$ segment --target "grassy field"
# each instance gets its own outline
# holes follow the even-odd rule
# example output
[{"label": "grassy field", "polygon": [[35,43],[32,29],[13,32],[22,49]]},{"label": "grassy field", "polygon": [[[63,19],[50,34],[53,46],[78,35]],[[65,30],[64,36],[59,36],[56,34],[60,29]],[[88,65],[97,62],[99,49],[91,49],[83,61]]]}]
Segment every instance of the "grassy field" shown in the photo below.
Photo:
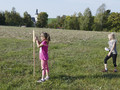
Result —
[{"label": "grassy field", "polygon": [[[105,57],[107,53],[103,48],[108,46],[107,42],[108,42],[107,34],[108,36],[109,32],[80,31],[74,30],[62,30],[56,29],[58,30],[51,29],[30,28],[12,27],[8,27],[0,26],[0,90],[34,90],[32,89],[39,90],[62,90],[60,89],[69,90],[120,90],[120,56],[119,54],[120,50],[119,46],[120,46],[119,42],[120,40],[120,33],[116,33],[118,42],[117,44],[118,56],[117,60],[118,68],[118,72],[116,73],[112,72],[113,68],[112,60],[111,58],[108,62],[108,69],[109,69],[108,73],[104,73],[100,72],[104,69],[103,63],[104,57]],[[36,75],[37,76],[33,77],[33,62],[32,39],[32,30],[34,29],[37,35],[40,36],[40,33],[44,31],[44,32],[48,32],[51,36],[51,41],[49,47],[49,56],[50,80],[47,81],[42,83],[36,83],[37,80],[41,78],[40,61],[38,57],[38,53],[39,49],[37,47],[36,50]]]}]

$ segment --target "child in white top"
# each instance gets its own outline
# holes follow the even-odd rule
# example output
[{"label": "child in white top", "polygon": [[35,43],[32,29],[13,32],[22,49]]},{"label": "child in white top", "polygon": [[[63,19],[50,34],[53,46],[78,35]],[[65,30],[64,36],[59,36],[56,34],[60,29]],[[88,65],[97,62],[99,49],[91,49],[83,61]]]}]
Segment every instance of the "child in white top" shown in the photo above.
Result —
[{"label": "child in white top", "polygon": [[108,36],[109,42],[108,40],[109,48],[109,52],[107,56],[106,56],[104,60],[104,64],[105,68],[103,72],[107,72],[108,71],[107,67],[107,63],[108,59],[112,57],[115,70],[114,68],[114,72],[117,72],[116,66],[117,67],[116,63],[117,53],[116,46],[117,40],[115,38],[115,34],[113,33],[109,34]]}]

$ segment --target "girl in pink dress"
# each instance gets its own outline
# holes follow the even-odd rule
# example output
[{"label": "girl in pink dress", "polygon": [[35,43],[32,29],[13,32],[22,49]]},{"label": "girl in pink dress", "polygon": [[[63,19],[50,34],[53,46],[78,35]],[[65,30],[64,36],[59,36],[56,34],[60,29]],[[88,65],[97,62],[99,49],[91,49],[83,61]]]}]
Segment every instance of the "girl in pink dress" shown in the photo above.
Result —
[{"label": "girl in pink dress", "polygon": [[[50,39],[50,38],[49,34],[44,32],[43,34],[42,32],[40,38],[41,36],[41,42],[39,41],[37,37],[36,38],[36,43],[38,48],[40,48],[39,53],[39,58],[41,61],[42,75],[42,76],[41,80],[36,81],[39,82],[44,82],[44,81],[49,79],[49,74],[48,61],[49,57],[48,56],[48,46]],[[45,76],[46,74],[46,78]]]}]

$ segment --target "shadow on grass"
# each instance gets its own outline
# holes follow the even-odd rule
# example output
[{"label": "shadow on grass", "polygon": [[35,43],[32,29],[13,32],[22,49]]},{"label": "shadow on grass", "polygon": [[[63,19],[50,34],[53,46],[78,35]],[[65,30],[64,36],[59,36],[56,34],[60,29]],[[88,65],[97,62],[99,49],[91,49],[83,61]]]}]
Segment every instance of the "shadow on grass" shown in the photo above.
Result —
[{"label": "shadow on grass", "polygon": [[70,83],[76,80],[85,79],[90,79],[88,80],[93,79],[107,79],[120,78],[120,74],[114,73],[112,74],[108,73],[104,73],[106,74],[103,74],[99,75],[101,74],[87,75],[73,76],[65,75],[61,75],[51,78],[54,79],[59,79],[67,82]]},{"label": "shadow on grass", "polygon": [[87,77],[83,75],[79,76],[75,76],[63,75],[58,75],[60,76],[56,76],[51,79],[57,79],[62,80],[68,83],[70,83],[76,80],[83,79]]},{"label": "shadow on grass", "polygon": [[120,74],[114,73],[105,73],[107,74],[99,75],[93,75],[93,78],[104,78],[109,79],[116,78],[120,78]]}]

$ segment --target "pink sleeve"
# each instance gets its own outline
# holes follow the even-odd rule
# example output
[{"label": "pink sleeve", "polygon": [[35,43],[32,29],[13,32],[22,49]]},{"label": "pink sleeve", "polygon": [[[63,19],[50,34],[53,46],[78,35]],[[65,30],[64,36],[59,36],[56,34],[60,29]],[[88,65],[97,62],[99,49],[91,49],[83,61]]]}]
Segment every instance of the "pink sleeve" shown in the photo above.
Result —
[{"label": "pink sleeve", "polygon": [[48,43],[46,41],[41,41],[43,42],[40,44],[45,45]]}]

